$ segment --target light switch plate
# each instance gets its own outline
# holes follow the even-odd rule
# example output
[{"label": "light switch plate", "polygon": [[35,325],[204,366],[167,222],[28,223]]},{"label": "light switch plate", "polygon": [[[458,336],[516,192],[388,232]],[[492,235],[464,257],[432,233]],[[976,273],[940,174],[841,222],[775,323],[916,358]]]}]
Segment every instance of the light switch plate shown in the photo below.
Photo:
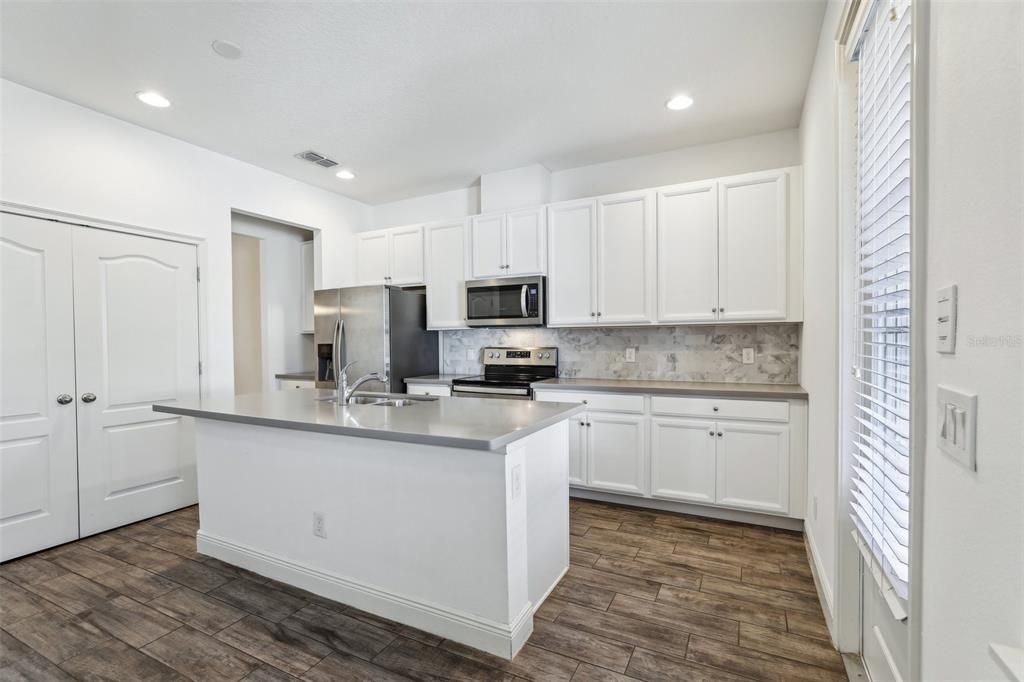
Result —
[{"label": "light switch plate", "polygon": [[938,385],[937,390],[938,413],[937,428],[938,445],[941,451],[948,455],[971,471],[977,471],[976,450],[977,408],[977,395],[968,393],[946,386]]},{"label": "light switch plate", "polygon": [[938,352],[951,354],[955,352],[957,315],[957,285],[952,285],[938,290],[936,297],[936,339]]}]

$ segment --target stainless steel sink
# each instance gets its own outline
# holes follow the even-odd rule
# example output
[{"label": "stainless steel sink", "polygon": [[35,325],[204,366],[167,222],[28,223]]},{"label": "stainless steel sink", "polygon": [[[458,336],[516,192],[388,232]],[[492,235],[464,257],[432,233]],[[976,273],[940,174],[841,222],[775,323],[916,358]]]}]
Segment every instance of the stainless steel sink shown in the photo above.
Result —
[{"label": "stainless steel sink", "polygon": [[348,404],[353,405],[369,405],[378,403],[386,399],[378,396],[354,396],[349,399]]},{"label": "stainless steel sink", "polygon": [[416,403],[429,402],[429,400],[417,399],[389,399],[387,400],[381,400],[372,404],[376,406],[391,407],[402,407],[415,405]]}]

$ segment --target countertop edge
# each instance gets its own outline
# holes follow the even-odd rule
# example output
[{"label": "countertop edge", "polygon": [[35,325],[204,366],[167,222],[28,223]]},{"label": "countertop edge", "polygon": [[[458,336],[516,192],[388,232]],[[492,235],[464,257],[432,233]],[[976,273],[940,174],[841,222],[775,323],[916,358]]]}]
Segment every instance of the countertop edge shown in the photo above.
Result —
[{"label": "countertop edge", "polygon": [[805,400],[809,397],[807,391],[798,385],[780,384],[780,386],[793,386],[792,390],[774,390],[770,391],[754,388],[744,388],[742,384],[737,384],[735,388],[724,389],[689,385],[676,387],[628,386],[630,385],[610,386],[597,383],[593,384],[579,383],[558,383],[558,379],[533,382],[530,388],[537,389],[563,391],[588,391],[608,393],[660,395],[705,395],[727,397],[770,399],[790,399]]},{"label": "countertop edge", "polygon": [[152,409],[156,412],[241,424],[373,439],[379,440],[484,451],[499,451],[507,445],[566,419],[583,410],[583,406],[566,402],[566,410],[494,439],[488,440],[395,432],[328,424],[321,424],[233,414],[205,409],[192,409],[173,405],[153,404]]}]

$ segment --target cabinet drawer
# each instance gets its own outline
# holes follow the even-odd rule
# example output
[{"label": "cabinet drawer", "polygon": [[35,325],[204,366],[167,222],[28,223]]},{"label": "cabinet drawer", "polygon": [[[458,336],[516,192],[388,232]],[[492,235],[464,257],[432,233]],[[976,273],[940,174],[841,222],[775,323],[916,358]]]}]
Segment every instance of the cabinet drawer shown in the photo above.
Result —
[{"label": "cabinet drawer", "polygon": [[553,391],[535,390],[535,399],[539,401],[577,403],[585,403],[589,411],[608,411],[640,414],[644,414],[644,395],[629,395],[558,390]]},{"label": "cabinet drawer", "polygon": [[451,397],[451,387],[446,385],[436,384],[407,384],[407,394],[447,397]]},{"label": "cabinet drawer", "polygon": [[760,421],[772,421],[787,422],[789,418],[789,402],[759,400],[677,397],[655,396],[652,399],[652,414],[723,419],[740,419]]},{"label": "cabinet drawer", "polygon": [[283,379],[279,381],[280,388],[283,390],[296,389],[315,388],[315,382],[310,380],[285,380]]}]

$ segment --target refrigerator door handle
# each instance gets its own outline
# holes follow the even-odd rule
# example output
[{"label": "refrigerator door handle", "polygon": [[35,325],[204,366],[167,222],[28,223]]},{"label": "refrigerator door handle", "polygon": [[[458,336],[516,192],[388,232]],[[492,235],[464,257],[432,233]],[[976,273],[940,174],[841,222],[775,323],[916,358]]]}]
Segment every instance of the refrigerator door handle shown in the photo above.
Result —
[{"label": "refrigerator door handle", "polygon": [[341,338],[344,322],[340,317],[336,322],[334,333],[332,353],[332,360],[335,388],[338,392],[340,385],[340,348]]},{"label": "refrigerator door handle", "polygon": [[528,285],[524,284],[521,289],[521,294],[520,298],[522,317],[525,318],[528,316],[527,305],[527,299]]}]

